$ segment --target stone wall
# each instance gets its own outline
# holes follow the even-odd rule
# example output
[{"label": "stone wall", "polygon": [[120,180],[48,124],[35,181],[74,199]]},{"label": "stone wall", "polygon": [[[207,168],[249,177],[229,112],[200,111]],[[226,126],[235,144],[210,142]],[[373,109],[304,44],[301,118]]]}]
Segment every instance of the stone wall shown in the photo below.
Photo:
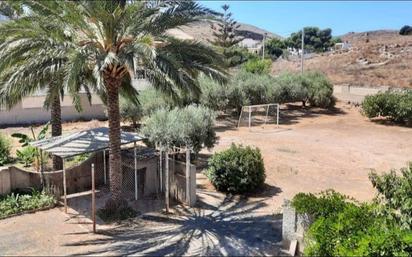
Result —
[{"label": "stone wall", "polygon": [[313,221],[308,215],[304,214],[298,214],[293,206],[291,206],[291,202],[289,200],[285,200],[282,208],[283,212],[282,227],[282,242],[284,248],[288,248],[293,241],[297,241],[297,249],[301,254],[304,249],[304,239],[305,233]]}]

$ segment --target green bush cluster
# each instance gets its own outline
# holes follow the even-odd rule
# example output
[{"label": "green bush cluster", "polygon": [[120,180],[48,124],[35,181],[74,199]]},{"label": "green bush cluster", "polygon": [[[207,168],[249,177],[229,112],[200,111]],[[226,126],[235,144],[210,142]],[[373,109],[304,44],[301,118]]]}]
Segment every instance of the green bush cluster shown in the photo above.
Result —
[{"label": "green bush cluster", "polygon": [[370,180],[379,193],[372,204],[360,203],[333,191],[327,191],[318,195],[301,193],[297,194],[292,200],[292,204],[296,209],[298,213],[311,215],[315,221],[310,226],[305,237],[305,255],[310,256],[412,256],[412,213],[411,209],[412,203],[411,197],[412,193],[412,162],[409,167],[402,169],[398,174],[395,170],[380,176],[373,172],[370,176]]},{"label": "green bush cluster", "polygon": [[215,113],[207,107],[190,105],[183,108],[175,108],[171,110],[165,109],[160,109],[154,112],[145,120],[144,125],[141,131],[148,139],[150,143],[160,145],[165,147],[170,146],[189,146],[196,154],[204,147],[210,148],[213,147],[216,141],[216,135],[214,129]]},{"label": "green bush cluster", "polygon": [[41,192],[34,189],[30,194],[17,194],[13,193],[9,195],[3,196],[0,197],[0,218],[3,218],[26,211],[33,210],[41,208],[50,207],[54,206],[56,204],[56,200],[54,196],[45,192]]},{"label": "green bush cluster", "polygon": [[260,150],[257,148],[253,148],[249,146],[244,147],[241,145],[232,144],[230,148],[221,152],[215,153],[210,159],[208,163],[208,169],[206,173],[212,184],[220,191],[234,193],[243,193],[252,192],[262,187],[265,180],[265,170],[262,156]]},{"label": "green bush cluster", "polygon": [[0,166],[7,164],[10,160],[10,156],[11,144],[9,139],[4,136],[5,135],[0,134]]},{"label": "green bush cluster", "polygon": [[379,205],[385,208],[379,208],[379,213],[383,216],[395,221],[404,229],[412,229],[412,161],[407,167],[403,168],[398,171],[392,170],[388,173],[378,176],[376,172],[372,172],[369,177],[374,187],[378,193],[375,200]]},{"label": "green bush cluster", "polygon": [[239,70],[232,78],[228,85],[221,85],[205,77],[201,78],[200,83],[202,94],[199,101],[213,110],[225,111],[234,109],[239,111],[243,105],[270,103],[307,102],[312,106],[324,108],[329,108],[335,106],[335,99],[333,96],[333,86],[326,76],[318,72],[306,72],[303,74],[285,73],[275,77],[265,74],[258,74],[249,72],[245,70]]},{"label": "green bush cluster", "polygon": [[407,90],[403,91],[391,91],[383,92],[373,95],[366,96],[362,104],[362,111],[365,116],[369,118],[381,117],[386,117],[393,121],[397,123],[407,124],[412,122],[412,90]]},{"label": "green bush cluster", "polygon": [[245,71],[256,74],[268,74],[272,65],[272,61],[269,59],[263,59],[256,58],[249,60],[243,64],[243,67],[242,67]]}]

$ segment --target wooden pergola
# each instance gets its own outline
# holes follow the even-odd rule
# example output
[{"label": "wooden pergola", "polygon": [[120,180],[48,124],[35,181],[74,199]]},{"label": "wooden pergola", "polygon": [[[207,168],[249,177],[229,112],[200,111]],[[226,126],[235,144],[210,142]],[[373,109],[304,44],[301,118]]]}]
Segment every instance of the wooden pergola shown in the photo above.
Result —
[{"label": "wooden pergola", "polygon": [[[65,160],[86,153],[103,152],[104,165],[104,183],[106,184],[107,173],[106,166],[106,150],[109,149],[109,129],[105,127],[99,127],[101,128],[96,128],[73,133],[71,134],[55,137],[37,141],[31,142],[32,146],[50,154],[62,158],[63,162],[63,187],[65,212],[67,213],[67,196],[66,175]],[[137,201],[137,198],[137,158],[136,143],[143,140],[145,138],[135,133],[121,131],[121,145],[124,145],[134,143],[134,160],[135,182],[135,197]],[[92,195],[93,193],[92,201],[94,204],[94,165],[93,163],[91,168],[92,180]],[[94,232],[95,230],[95,207],[92,212],[94,224]]]}]

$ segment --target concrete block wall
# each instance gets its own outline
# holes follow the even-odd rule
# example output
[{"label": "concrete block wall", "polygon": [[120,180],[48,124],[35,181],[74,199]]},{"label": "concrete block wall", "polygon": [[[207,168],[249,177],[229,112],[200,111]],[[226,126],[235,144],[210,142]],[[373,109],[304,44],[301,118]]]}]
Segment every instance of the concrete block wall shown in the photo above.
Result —
[{"label": "concrete block wall", "polygon": [[[4,109],[0,109],[0,125],[14,125],[21,124],[44,123],[50,120],[50,112],[42,107],[45,99],[44,95],[26,97],[24,100],[9,110]],[[92,104],[89,103],[86,93],[80,95],[81,104],[83,109],[82,112],[78,112],[74,106],[70,97],[66,96],[62,102],[62,121],[68,121],[77,120],[104,119],[106,118],[104,106],[96,94],[92,96]]]},{"label": "concrete block wall", "polygon": [[282,227],[282,243],[284,248],[288,248],[292,241],[296,240],[298,243],[298,250],[301,254],[304,249],[304,240],[305,234],[313,220],[311,217],[306,214],[298,214],[293,206],[292,206],[290,201],[286,199],[282,207],[283,212]]}]

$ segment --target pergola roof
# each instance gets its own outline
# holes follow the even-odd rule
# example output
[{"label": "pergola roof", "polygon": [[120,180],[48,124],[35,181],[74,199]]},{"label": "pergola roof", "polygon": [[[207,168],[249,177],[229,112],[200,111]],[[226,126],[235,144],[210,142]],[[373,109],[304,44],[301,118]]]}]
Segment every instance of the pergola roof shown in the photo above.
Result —
[{"label": "pergola roof", "polygon": [[[59,136],[33,142],[31,142],[31,145],[51,154],[62,158],[66,158],[71,157],[85,153],[88,153],[100,151],[109,148],[109,129],[105,127],[99,127],[101,128],[96,128],[82,131],[67,135]],[[144,138],[140,136],[136,133],[125,132],[121,131],[121,143],[122,145],[131,143],[143,140]]]}]

